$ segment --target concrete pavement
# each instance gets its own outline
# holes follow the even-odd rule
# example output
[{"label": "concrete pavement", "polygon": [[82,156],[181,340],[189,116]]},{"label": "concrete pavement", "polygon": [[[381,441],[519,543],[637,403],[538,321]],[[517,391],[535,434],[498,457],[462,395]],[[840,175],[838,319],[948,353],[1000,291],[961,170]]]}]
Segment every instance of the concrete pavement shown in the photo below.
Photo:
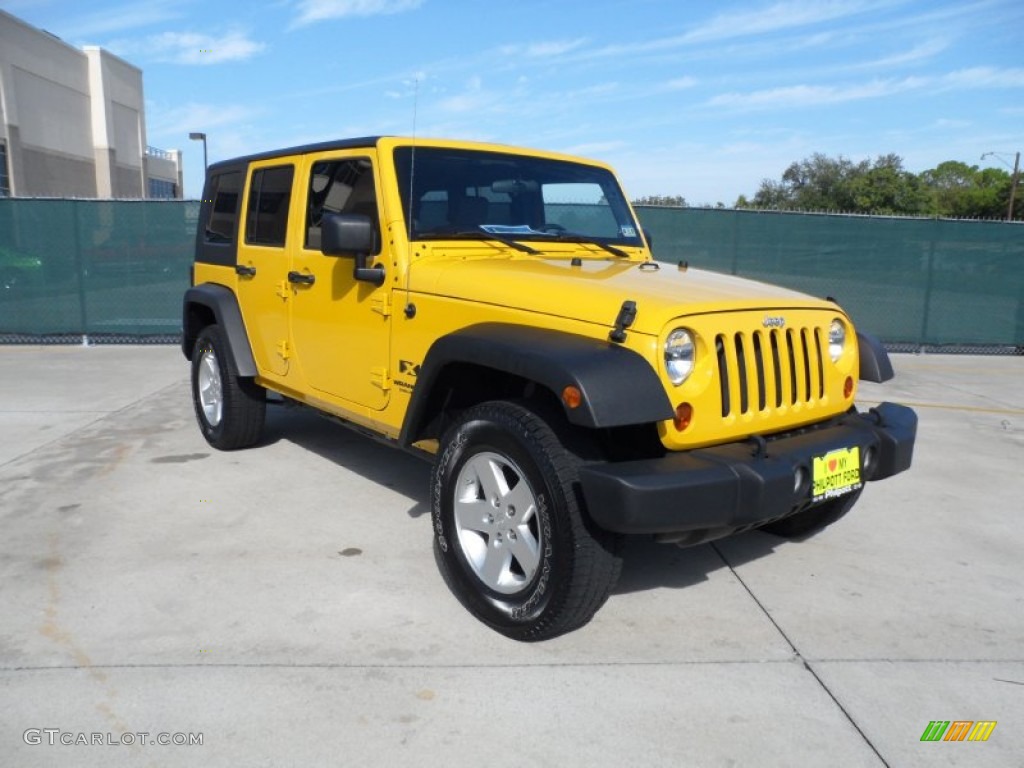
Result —
[{"label": "concrete pavement", "polygon": [[[264,443],[245,452],[219,453],[202,441],[191,412],[185,360],[169,347],[0,347],[0,765],[188,765],[221,766],[409,765],[1010,766],[1024,764],[1024,534],[1020,522],[1024,444],[1024,358],[895,355],[896,381],[861,387],[862,404],[885,399],[916,404],[921,421],[915,465],[908,474],[869,486],[852,515],[818,536],[797,544],[758,531],[689,550],[631,541],[620,586],[592,623],[575,633],[541,644],[515,644],[476,622],[447,591],[432,560],[426,464],[297,409],[271,408]],[[931,720],[998,720],[987,743],[919,742]],[[202,734],[202,745],[150,745],[161,734]],[[133,744],[61,745],[94,733]]]}]

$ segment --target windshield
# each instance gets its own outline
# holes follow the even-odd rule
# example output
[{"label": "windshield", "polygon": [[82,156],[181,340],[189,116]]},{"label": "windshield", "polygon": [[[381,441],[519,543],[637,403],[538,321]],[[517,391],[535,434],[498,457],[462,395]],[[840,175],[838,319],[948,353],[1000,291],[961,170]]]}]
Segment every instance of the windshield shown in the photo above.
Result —
[{"label": "windshield", "polygon": [[410,240],[431,239],[447,235],[493,237],[497,239],[591,241],[606,245],[642,246],[639,231],[614,176],[605,169],[583,164],[504,153],[430,147],[396,147],[395,162],[406,223],[411,222]]}]

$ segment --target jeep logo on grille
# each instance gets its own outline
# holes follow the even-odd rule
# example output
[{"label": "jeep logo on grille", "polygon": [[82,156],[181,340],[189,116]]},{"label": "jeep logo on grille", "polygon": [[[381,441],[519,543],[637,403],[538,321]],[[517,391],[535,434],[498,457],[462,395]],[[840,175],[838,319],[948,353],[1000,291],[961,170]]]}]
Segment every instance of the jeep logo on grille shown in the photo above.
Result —
[{"label": "jeep logo on grille", "polygon": [[763,326],[766,328],[783,328],[786,322],[784,317],[767,315],[763,321]]}]

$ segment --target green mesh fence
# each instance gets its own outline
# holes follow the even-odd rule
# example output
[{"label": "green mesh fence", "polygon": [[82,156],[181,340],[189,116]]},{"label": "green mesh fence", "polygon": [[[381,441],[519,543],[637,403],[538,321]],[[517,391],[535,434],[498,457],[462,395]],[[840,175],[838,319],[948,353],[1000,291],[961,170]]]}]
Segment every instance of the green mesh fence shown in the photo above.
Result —
[{"label": "green mesh fence", "polygon": [[731,210],[641,207],[638,214],[652,238],[655,255],[660,260],[674,263],[683,260],[694,266],[775,283],[821,297],[834,296],[861,329],[878,336],[891,346],[929,347],[985,346],[1012,353],[1024,347],[1024,227],[1021,223],[875,217]]},{"label": "green mesh fence", "polygon": [[[1024,225],[1012,223],[801,214],[729,210],[640,207],[637,212],[653,240],[655,256],[666,262],[688,261],[690,265],[776,283],[819,296],[835,296],[860,327],[897,347],[983,347],[1009,352],[1024,350]],[[188,282],[199,202],[192,201],[127,201],[0,199],[0,342],[62,341],[121,342],[176,339],[180,333],[181,296]]]},{"label": "green mesh fence", "polygon": [[199,204],[192,201],[139,201],[0,199],[0,339],[8,341],[52,341],[79,340],[85,335],[92,341],[128,341],[163,337],[172,341],[181,331],[181,296],[188,282]]}]

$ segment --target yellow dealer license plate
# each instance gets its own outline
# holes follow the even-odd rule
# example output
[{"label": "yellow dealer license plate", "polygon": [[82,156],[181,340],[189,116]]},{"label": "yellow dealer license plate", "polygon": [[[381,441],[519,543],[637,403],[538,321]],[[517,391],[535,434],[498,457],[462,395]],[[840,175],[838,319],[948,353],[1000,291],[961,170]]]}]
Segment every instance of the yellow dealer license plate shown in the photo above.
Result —
[{"label": "yellow dealer license plate", "polygon": [[814,502],[830,499],[861,489],[860,458],[858,446],[831,451],[823,456],[813,458],[813,469],[811,495]]}]

